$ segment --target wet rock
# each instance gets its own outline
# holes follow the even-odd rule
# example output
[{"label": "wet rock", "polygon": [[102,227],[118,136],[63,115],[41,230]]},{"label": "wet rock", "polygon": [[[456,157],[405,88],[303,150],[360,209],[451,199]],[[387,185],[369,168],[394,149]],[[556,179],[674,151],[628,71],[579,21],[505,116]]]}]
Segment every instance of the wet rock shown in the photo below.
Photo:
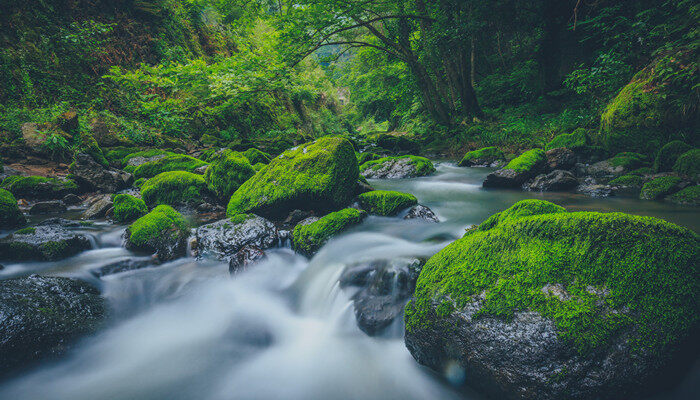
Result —
[{"label": "wet rock", "polygon": [[395,259],[393,260],[377,260],[348,267],[343,273],[339,280],[341,287],[359,286],[360,290],[353,296],[355,314],[358,325],[364,332],[371,336],[382,333],[396,318],[402,316],[404,307],[413,292],[421,268],[424,262],[418,259]]},{"label": "wet rock", "polygon": [[358,195],[369,192],[375,190],[369,183],[358,180],[357,185],[355,190],[355,194]]},{"label": "wet rock", "polygon": [[405,220],[416,219],[421,219],[430,222],[439,222],[439,219],[435,213],[429,208],[425,206],[418,204],[409,209],[408,213],[404,217]]},{"label": "wet rock", "polygon": [[65,205],[62,201],[57,200],[55,201],[50,201],[38,202],[31,206],[28,212],[32,215],[46,214],[55,213],[65,212],[67,209]]},{"label": "wet rock", "polygon": [[386,157],[364,163],[360,168],[360,172],[363,177],[370,179],[399,179],[424,176],[429,175],[435,172],[435,168],[431,161],[424,157],[410,156],[401,156],[399,157]]},{"label": "wet rock", "polygon": [[142,156],[138,156],[130,158],[127,162],[126,167],[137,167],[143,164],[161,159],[166,157],[170,154],[165,153],[159,154],[151,156],[146,157]]},{"label": "wet rock", "polygon": [[615,191],[613,187],[609,185],[595,184],[583,184],[576,187],[576,192],[592,197],[602,198],[609,197],[613,195]]},{"label": "wet rock", "polygon": [[549,170],[571,170],[575,166],[577,159],[575,153],[571,150],[564,147],[560,147],[549,150],[546,152],[547,162],[547,166]]},{"label": "wet rock", "polygon": [[294,228],[298,224],[302,221],[308,218],[313,216],[313,212],[309,211],[299,210],[292,210],[289,214],[285,220],[283,221],[282,226],[290,230]]},{"label": "wet rock", "polygon": [[92,219],[105,218],[107,211],[113,207],[113,203],[111,195],[101,195],[93,201],[91,206],[82,214],[82,218],[87,219]]},{"label": "wet rock", "polygon": [[203,165],[199,167],[198,167],[193,170],[193,173],[201,175],[204,175],[209,165]]},{"label": "wet rock", "polygon": [[28,277],[0,281],[0,376],[9,374],[40,360],[47,358],[54,358],[63,354],[72,346],[76,339],[95,332],[100,326],[107,311],[106,305],[98,290],[87,283],[73,279],[57,277],[45,277],[33,275]]},{"label": "wet rock", "polygon": [[195,251],[197,256],[211,255],[222,260],[227,259],[237,253],[246,246],[254,246],[263,250],[276,246],[279,242],[278,231],[270,221],[255,215],[241,215],[233,218],[228,218],[197,228],[195,235],[197,245]]},{"label": "wet rock", "polygon": [[94,276],[98,278],[123,272],[151,267],[157,265],[157,259],[155,260],[151,258],[128,258],[128,259],[117,261],[90,271]]},{"label": "wet rock", "polygon": [[160,261],[169,261],[186,255],[187,239],[190,233],[189,226],[181,214],[168,205],[159,205],[147,214],[139,218],[126,229],[124,236],[126,240],[126,248],[138,251],[155,253]]},{"label": "wet rock", "polygon": [[62,202],[67,205],[74,205],[78,204],[82,202],[82,199],[78,196],[74,194],[68,194],[62,198]]},{"label": "wet rock", "polygon": [[246,270],[250,265],[258,262],[264,259],[266,256],[263,250],[255,246],[247,245],[242,248],[232,256],[229,262],[229,271],[232,275]]},{"label": "wet rock", "polygon": [[133,181],[133,176],[126,172],[119,170],[104,167],[98,163],[90,155],[83,153],[76,155],[75,160],[70,169],[71,173],[80,185],[90,190],[97,190],[106,193],[115,193],[130,186]]},{"label": "wet rock", "polygon": [[555,170],[547,174],[538,175],[531,184],[527,185],[527,188],[532,191],[567,191],[573,189],[578,185],[578,181],[574,175],[571,172],[563,170]]},{"label": "wet rock", "polygon": [[483,188],[519,188],[528,180],[543,172],[546,167],[546,155],[544,151],[540,149],[532,149],[522,154],[507,164],[504,168],[489,174],[483,182]]},{"label": "wet rock", "polygon": [[45,223],[22,229],[0,240],[0,259],[14,261],[53,261],[63,259],[77,254],[92,247],[90,239],[87,235],[69,230],[58,224]]}]

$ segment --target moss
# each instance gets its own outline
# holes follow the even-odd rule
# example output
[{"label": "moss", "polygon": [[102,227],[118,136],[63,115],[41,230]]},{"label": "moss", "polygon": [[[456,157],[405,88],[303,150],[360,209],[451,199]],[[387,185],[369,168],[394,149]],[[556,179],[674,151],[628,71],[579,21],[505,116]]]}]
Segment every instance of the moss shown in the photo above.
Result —
[{"label": "moss", "polygon": [[84,133],[80,135],[78,142],[78,152],[85,153],[89,155],[98,163],[104,167],[108,167],[109,163],[105,157],[102,151],[94,137],[90,134]]},{"label": "moss", "polygon": [[375,153],[369,152],[365,152],[361,153],[356,153],[356,157],[358,162],[358,165],[362,165],[366,162],[375,160],[380,158],[380,156]]},{"label": "moss", "polygon": [[129,161],[133,158],[141,157],[148,158],[157,156],[162,155],[173,155],[174,153],[168,151],[157,149],[150,149],[146,150],[138,151],[127,154],[122,160],[123,165],[127,165]]},{"label": "moss", "polygon": [[138,248],[146,250],[152,250],[154,242],[162,241],[163,237],[172,235],[179,236],[188,231],[188,226],[182,215],[169,206],[165,205],[159,205],[149,213],[135,221],[129,228],[129,241]]},{"label": "moss", "polygon": [[569,149],[573,151],[585,149],[588,147],[588,143],[587,137],[583,129],[579,128],[570,134],[563,134],[559,135],[554,138],[545,146],[545,150],[550,150],[556,148],[564,147]]},{"label": "moss", "polygon": [[691,146],[681,141],[677,140],[668,143],[659,150],[655,159],[654,166],[655,171],[662,172],[671,171],[678,158],[689,150],[693,150]]},{"label": "moss", "polygon": [[203,176],[183,171],[172,171],[162,173],[150,179],[142,185],[141,192],[143,200],[150,206],[161,204],[177,205],[186,204],[195,204],[200,202],[209,193]]},{"label": "moss", "polygon": [[678,185],[682,182],[681,178],[674,176],[664,176],[652,180],[643,185],[640,194],[640,199],[649,200],[657,200],[675,192],[679,189]]},{"label": "moss", "polygon": [[376,170],[382,167],[383,164],[390,161],[403,160],[410,160],[409,164],[415,166],[415,172],[412,176],[424,176],[429,175],[435,172],[435,168],[432,162],[428,159],[424,157],[409,155],[403,155],[405,156],[389,157],[384,157],[366,162],[360,166],[360,173],[370,169]]},{"label": "moss", "polygon": [[257,172],[264,168],[267,165],[262,163],[257,163],[252,166],[255,172]]},{"label": "moss", "polygon": [[229,219],[233,225],[237,225],[242,223],[249,219],[254,218],[254,215],[250,214],[236,214],[232,216]]},{"label": "moss", "polygon": [[669,197],[669,200],[675,203],[689,205],[700,205],[700,185],[696,185],[694,186],[688,187],[676,193]]},{"label": "moss", "polygon": [[628,152],[622,152],[609,159],[608,161],[611,165],[616,166],[620,166],[626,169],[626,170],[630,170],[638,168],[649,164],[647,156],[638,153]]},{"label": "moss", "polygon": [[[551,208],[560,212],[501,219],[488,229],[475,230],[445,248],[430,259],[421,271],[415,292],[415,299],[406,308],[406,329],[410,331],[428,324],[439,324],[442,320],[431,311],[435,304],[448,300],[459,310],[483,294],[483,303],[475,318],[493,316],[509,320],[518,311],[534,311],[553,321],[561,338],[572,345],[582,354],[604,347],[623,329],[630,328],[634,335],[629,338],[634,348],[664,354],[668,347],[686,338],[698,324],[700,317],[697,300],[699,293],[700,237],[691,231],[656,218],[633,216],[621,213],[562,212],[559,207],[542,205],[541,209]],[[543,288],[548,285],[560,284],[569,295],[563,299],[549,295]]]},{"label": "moss", "polygon": [[649,175],[654,173],[653,169],[650,167],[641,167],[643,168],[638,168],[633,170],[628,173],[628,175],[636,175],[640,176]]},{"label": "moss", "polygon": [[112,163],[116,163],[121,166],[123,165],[123,159],[129,155],[139,151],[141,149],[130,147],[118,146],[120,147],[113,147],[108,149],[104,154],[104,155],[108,162]]},{"label": "moss", "polygon": [[114,206],[113,217],[115,221],[122,222],[128,222],[136,219],[148,213],[148,209],[145,202],[143,200],[127,194],[118,194],[113,198]]},{"label": "moss", "polygon": [[489,164],[498,160],[505,159],[505,157],[502,151],[496,147],[487,147],[472,151],[466,153],[463,157],[458,166],[467,166],[471,165],[472,161],[477,160],[478,163],[489,163]]},{"label": "moss", "polygon": [[618,186],[642,187],[643,183],[643,179],[638,175],[634,175],[628,174],[630,175],[624,175],[617,178],[609,182],[610,185]]},{"label": "moss", "polygon": [[688,176],[692,179],[697,180],[700,175],[700,149],[695,149],[687,152],[681,155],[677,160],[673,167],[673,171],[674,171],[682,175]]},{"label": "moss", "polygon": [[77,184],[71,180],[63,180],[55,178],[48,178],[40,176],[29,176],[25,177],[19,176],[11,176],[4,179],[0,185],[3,188],[13,193],[14,196],[24,198],[22,197],[41,199],[53,199],[62,197],[68,194],[77,192],[78,188]]},{"label": "moss", "polygon": [[538,165],[546,161],[546,156],[545,152],[541,149],[533,149],[525,152],[519,156],[508,163],[503,169],[513,170],[519,172],[529,171]]},{"label": "moss", "polygon": [[275,215],[285,214],[294,209],[318,209],[323,210],[336,209],[347,204],[353,195],[358,174],[357,163],[351,143],[340,137],[323,137],[313,142],[285,151],[243,184],[232,196],[227,208],[228,215],[251,212]]},{"label": "moss", "polygon": [[258,163],[267,164],[270,162],[272,158],[270,154],[264,152],[256,148],[249,148],[242,153],[248,160],[251,165],[258,164]]},{"label": "moss", "polygon": [[224,202],[228,201],[233,193],[247,180],[254,175],[256,171],[252,167],[247,158],[240,153],[229,150],[225,150],[218,153],[213,157],[210,164],[205,173],[204,178],[209,188],[220,200]]},{"label": "moss", "polygon": [[206,166],[207,163],[188,155],[174,154],[141,164],[132,171],[135,178],[150,178],[163,172],[176,171],[181,171],[192,172],[199,167]]},{"label": "moss", "polygon": [[490,229],[502,222],[528,216],[557,213],[562,213],[566,212],[566,209],[553,203],[532,199],[520,201],[506,210],[491,216],[479,225],[477,229],[482,231]]},{"label": "moss", "polygon": [[134,187],[139,188],[149,179],[145,178],[138,178],[140,179],[136,179],[133,184]]},{"label": "moss", "polygon": [[26,222],[25,218],[19,209],[17,200],[12,193],[4,189],[0,189],[0,228],[13,228],[23,226]]},{"label": "moss", "polygon": [[312,223],[304,225],[298,225],[294,228],[293,235],[293,249],[303,254],[311,255],[318,251],[330,238],[351,226],[359,223],[366,217],[366,212],[352,208],[347,208],[327,215]]},{"label": "moss", "polygon": [[34,227],[25,227],[14,232],[15,235],[21,235],[32,234],[36,233],[36,228]]},{"label": "moss", "polygon": [[358,197],[363,208],[367,210],[372,214],[387,216],[396,215],[399,211],[417,204],[417,198],[411,194],[394,191],[388,191],[378,190],[361,194]]}]

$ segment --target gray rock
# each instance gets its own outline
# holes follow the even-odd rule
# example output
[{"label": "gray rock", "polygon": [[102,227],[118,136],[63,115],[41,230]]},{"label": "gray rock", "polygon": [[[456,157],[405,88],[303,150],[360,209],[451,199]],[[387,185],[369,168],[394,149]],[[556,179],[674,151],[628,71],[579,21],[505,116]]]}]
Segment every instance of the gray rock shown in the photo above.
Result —
[{"label": "gray rock", "polygon": [[82,199],[78,196],[74,194],[69,194],[65,196],[64,196],[62,200],[64,204],[69,205],[73,205],[78,204],[82,202]]},{"label": "gray rock", "polygon": [[106,193],[115,193],[130,186],[133,181],[133,176],[126,172],[116,169],[106,168],[99,164],[89,155],[80,152],[75,158],[70,170],[77,182],[82,186],[90,190],[95,190]]},{"label": "gray rock", "polygon": [[547,166],[550,171],[555,170],[570,170],[576,165],[577,158],[574,152],[567,148],[561,147],[552,149],[546,152],[547,162]]},{"label": "gray rock", "polygon": [[249,266],[262,260],[266,257],[264,251],[255,246],[248,245],[244,247],[235,254],[232,257],[229,262],[229,271],[231,275],[247,270]]},{"label": "gray rock", "polygon": [[139,166],[148,162],[154,161],[158,160],[167,156],[166,154],[160,154],[155,156],[147,157],[133,157],[129,159],[126,165],[127,166],[135,166],[133,167]]},{"label": "gray rock", "polygon": [[534,191],[566,191],[571,190],[577,187],[578,181],[574,175],[571,172],[563,170],[555,170],[547,174],[538,175],[531,184],[526,185],[527,189]]},{"label": "gray rock", "polygon": [[417,219],[421,219],[430,222],[439,222],[439,219],[433,211],[429,208],[425,206],[419,204],[410,208],[406,215],[404,217],[405,220]]},{"label": "gray rock", "polygon": [[113,207],[113,202],[110,195],[102,195],[93,201],[91,206],[83,212],[82,218],[87,219],[92,219],[105,218],[107,211]]},{"label": "gray rock", "polygon": [[61,201],[57,200],[52,201],[36,202],[29,210],[29,214],[34,215],[56,213],[65,212],[67,209],[66,205]]},{"label": "gray rock", "polygon": [[615,192],[613,187],[609,185],[595,184],[583,184],[576,187],[576,192],[587,195],[593,197],[603,198],[612,196]]},{"label": "gray rock", "polygon": [[391,158],[380,164],[372,168],[368,168],[360,174],[366,178],[381,179],[400,179],[421,176],[415,163],[409,158]]},{"label": "gray rock", "polygon": [[192,172],[196,174],[204,175],[209,165],[204,165],[197,168]]},{"label": "gray rock", "polygon": [[106,305],[98,290],[85,282],[67,278],[33,276],[0,281],[0,376],[6,375],[45,358],[57,357],[63,354],[81,337],[95,332],[100,326],[106,313]]},{"label": "gray rock", "polygon": [[[530,171],[517,171],[509,169],[501,169],[488,174],[483,183],[483,188],[519,188],[529,179],[537,174]],[[542,167],[541,166],[537,168],[537,172],[541,171]]]},{"label": "gray rock", "polygon": [[197,256],[211,255],[219,259],[226,260],[247,246],[254,246],[262,250],[276,246],[279,242],[279,236],[276,227],[269,221],[254,214],[251,217],[239,223],[234,223],[229,219],[225,219],[197,228],[195,235],[196,246],[192,248]]},{"label": "gray rock", "polygon": [[89,271],[96,277],[101,277],[115,274],[127,271],[136,270],[151,267],[157,265],[154,259],[148,258],[130,258],[111,263],[101,267]]},{"label": "gray rock", "polygon": [[92,247],[90,238],[84,234],[72,231],[59,224],[45,223],[36,226],[23,229],[8,236],[0,239],[0,259],[14,261],[53,261],[63,259],[77,254]]}]

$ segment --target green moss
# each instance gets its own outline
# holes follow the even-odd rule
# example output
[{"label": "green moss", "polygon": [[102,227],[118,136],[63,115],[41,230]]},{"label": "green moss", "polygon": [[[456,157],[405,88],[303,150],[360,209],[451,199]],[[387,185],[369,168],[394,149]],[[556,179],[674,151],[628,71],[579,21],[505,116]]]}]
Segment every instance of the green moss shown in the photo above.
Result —
[{"label": "green moss", "polygon": [[138,178],[140,179],[136,179],[133,184],[134,187],[139,188],[149,179],[145,178]]},{"label": "green moss", "polygon": [[159,204],[179,205],[184,204],[194,204],[199,202],[209,193],[203,176],[183,171],[173,171],[162,173],[150,179],[142,185],[141,190],[142,197],[146,204],[153,206]]},{"label": "green moss", "polygon": [[129,228],[129,240],[136,248],[149,249],[152,247],[152,243],[162,241],[163,236],[174,235],[179,236],[188,231],[189,227],[181,214],[176,211],[171,207],[166,205],[159,205],[149,213],[135,221]]},{"label": "green moss", "polygon": [[643,168],[638,168],[633,170],[628,173],[628,175],[636,175],[640,176],[653,174],[654,172],[652,168],[650,167],[641,167]]},{"label": "green moss", "polygon": [[255,216],[251,214],[236,214],[232,216],[229,219],[233,225],[237,225],[242,223],[249,219],[253,218]]},{"label": "green moss", "polygon": [[262,163],[257,163],[252,166],[255,172],[257,172],[264,168],[267,165]]},{"label": "green moss", "polygon": [[656,178],[643,185],[640,194],[640,199],[649,200],[658,200],[678,190],[678,185],[682,182],[681,178],[674,176],[667,176]]},{"label": "green moss", "polygon": [[[493,316],[509,320],[517,311],[534,311],[553,321],[561,338],[583,353],[603,347],[616,337],[621,328],[632,328],[633,336],[629,338],[635,348],[662,354],[671,346],[687,337],[697,325],[700,318],[697,300],[699,293],[700,237],[691,231],[656,218],[633,216],[621,213],[563,212],[559,207],[542,205],[541,209],[551,208],[559,212],[519,217],[502,218],[488,229],[475,230],[445,248],[430,259],[421,271],[415,292],[415,299],[406,307],[406,330],[419,329],[427,324],[440,324],[442,319],[431,310],[439,303],[450,300],[458,311],[474,300],[476,296],[484,296],[481,308],[475,317]],[[568,295],[562,299],[549,294],[546,285],[561,285]]]},{"label": "green moss", "polygon": [[647,156],[638,153],[628,152],[622,152],[609,159],[608,161],[611,165],[616,166],[620,166],[628,170],[630,170],[638,168],[649,164]]},{"label": "green moss", "polygon": [[372,161],[380,158],[380,156],[375,153],[369,152],[365,152],[361,153],[356,153],[356,157],[358,162],[358,165],[361,165],[369,161]]},{"label": "green moss", "polygon": [[658,172],[662,172],[671,171],[678,158],[683,154],[692,149],[690,145],[678,140],[667,143],[661,148],[657,154],[654,164],[654,169]]},{"label": "green moss", "polygon": [[271,155],[260,150],[256,148],[249,148],[242,153],[248,160],[251,165],[254,165],[260,163],[264,164],[268,164],[272,159]]},{"label": "green moss", "polygon": [[530,199],[521,201],[509,208],[499,213],[493,215],[488,218],[477,227],[481,231],[490,229],[503,222],[519,218],[536,215],[568,212],[564,208],[553,203],[534,199]]},{"label": "green moss", "polygon": [[673,167],[673,170],[678,173],[689,177],[692,179],[697,180],[700,175],[700,149],[695,149],[687,152],[681,155],[677,160]]},{"label": "green moss", "polygon": [[140,165],[133,170],[133,174],[135,178],[150,178],[163,172],[176,171],[181,171],[192,172],[199,167],[207,165],[207,163],[188,155],[172,154],[156,160],[150,161]]},{"label": "green moss", "polygon": [[545,150],[550,150],[556,148],[564,147],[569,149],[573,151],[584,149],[588,146],[587,137],[583,129],[579,128],[570,134],[563,134],[559,135],[554,138],[545,146]]},{"label": "green moss", "polygon": [[387,216],[396,215],[399,211],[417,204],[417,198],[411,194],[394,191],[375,190],[370,192],[364,193],[358,196],[358,197],[363,208],[367,210],[372,214]]},{"label": "green moss", "polygon": [[55,178],[48,178],[40,176],[11,176],[4,179],[0,185],[3,188],[13,193],[14,196],[22,198],[52,199],[62,197],[68,194],[77,192],[78,188],[77,184],[71,180],[63,180]]},{"label": "green moss", "polygon": [[249,162],[247,158],[240,153],[229,150],[224,150],[212,157],[211,162],[205,173],[204,178],[209,188],[220,200],[224,202],[228,201],[233,193],[246,181],[255,174],[255,171]]},{"label": "green moss", "polygon": [[294,228],[293,235],[293,249],[298,252],[308,255],[312,255],[326,243],[333,236],[353,225],[360,223],[366,217],[366,212],[352,208],[347,208],[327,215],[312,223],[304,225],[298,225]]},{"label": "green moss", "polygon": [[85,153],[91,156],[96,162],[105,167],[109,167],[109,164],[97,142],[91,134],[84,133],[80,135],[78,142],[78,152]]},{"label": "green moss", "polygon": [[538,165],[546,161],[546,155],[543,149],[533,149],[525,152],[519,156],[508,163],[503,169],[513,170],[519,172],[529,171]]},{"label": "green moss", "polygon": [[410,159],[409,165],[415,165],[415,174],[412,176],[424,176],[429,175],[435,172],[435,168],[432,162],[428,159],[424,157],[409,155],[403,155],[405,156],[385,157],[365,162],[360,167],[360,172],[363,172],[369,169],[376,170],[380,168],[385,163],[390,161]]},{"label": "green moss", "polygon": [[25,218],[19,209],[17,200],[12,193],[4,189],[0,189],[0,228],[13,228],[23,226],[26,222]]},{"label": "green moss", "polygon": [[680,204],[693,205],[700,205],[700,185],[696,185],[694,186],[688,187],[676,193],[669,197],[672,202]]},{"label": "green moss", "polygon": [[115,162],[121,166],[123,162],[123,159],[129,155],[139,151],[139,148],[129,147],[120,146],[118,147],[113,147],[108,149],[104,154],[104,155],[108,162],[112,163]]},{"label": "green moss", "polygon": [[478,150],[471,151],[466,153],[463,157],[458,166],[467,166],[471,165],[472,161],[479,160],[478,163],[491,163],[501,159],[506,159],[502,151],[496,147],[486,147]]},{"label": "green moss", "polygon": [[36,228],[34,227],[25,227],[14,232],[15,235],[22,235],[29,234],[33,234],[36,232]]},{"label": "green moss", "polygon": [[143,200],[127,194],[117,194],[113,200],[114,206],[113,217],[115,221],[122,222],[128,222],[136,219],[148,213],[148,209],[145,202]]},{"label": "green moss", "polygon": [[609,182],[610,185],[617,186],[643,187],[643,180],[639,175],[624,175],[617,178]]},{"label": "green moss", "polygon": [[353,195],[358,174],[357,162],[351,144],[346,139],[335,137],[323,137],[313,142],[285,151],[243,184],[232,196],[227,208],[228,215],[251,212],[278,215],[285,214],[294,209],[336,209],[347,204]]},{"label": "green moss", "polygon": [[138,151],[127,154],[122,160],[123,165],[127,165],[129,161],[133,158],[141,157],[148,158],[157,156],[162,155],[173,155],[174,153],[168,151],[157,149],[150,149],[146,150]]}]

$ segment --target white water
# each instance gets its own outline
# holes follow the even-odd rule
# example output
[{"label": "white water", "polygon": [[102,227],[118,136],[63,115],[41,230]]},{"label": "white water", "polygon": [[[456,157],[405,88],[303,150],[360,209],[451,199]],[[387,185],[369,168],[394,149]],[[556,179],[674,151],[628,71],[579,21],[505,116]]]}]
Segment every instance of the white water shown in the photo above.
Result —
[{"label": "white water", "polygon": [[[346,265],[364,260],[433,255],[468,226],[528,195],[514,192],[484,192],[477,186],[484,173],[442,165],[437,176],[412,180],[372,182],[378,187],[398,189],[416,194],[420,201],[434,209],[444,222],[433,224],[389,218],[370,217],[361,226],[331,241],[310,261],[285,249],[272,250],[265,261],[231,279],[226,264],[209,260],[183,259],[155,268],[127,272],[97,279],[86,272],[131,254],[119,247],[119,231],[109,228],[96,235],[100,247],[59,263],[11,264],[2,274],[41,272],[89,279],[99,285],[113,310],[109,323],[99,334],[85,340],[64,359],[40,367],[0,387],[0,399],[126,399],[332,399],[478,399],[477,395],[453,392],[445,382],[419,366],[404,347],[400,320],[382,337],[370,338],[357,328],[350,298],[352,291],[339,288],[337,280]],[[602,201],[568,196],[567,201],[575,208],[591,207]],[[446,377],[460,380],[459,370],[445,371]],[[663,210],[675,215],[683,209]]]}]

